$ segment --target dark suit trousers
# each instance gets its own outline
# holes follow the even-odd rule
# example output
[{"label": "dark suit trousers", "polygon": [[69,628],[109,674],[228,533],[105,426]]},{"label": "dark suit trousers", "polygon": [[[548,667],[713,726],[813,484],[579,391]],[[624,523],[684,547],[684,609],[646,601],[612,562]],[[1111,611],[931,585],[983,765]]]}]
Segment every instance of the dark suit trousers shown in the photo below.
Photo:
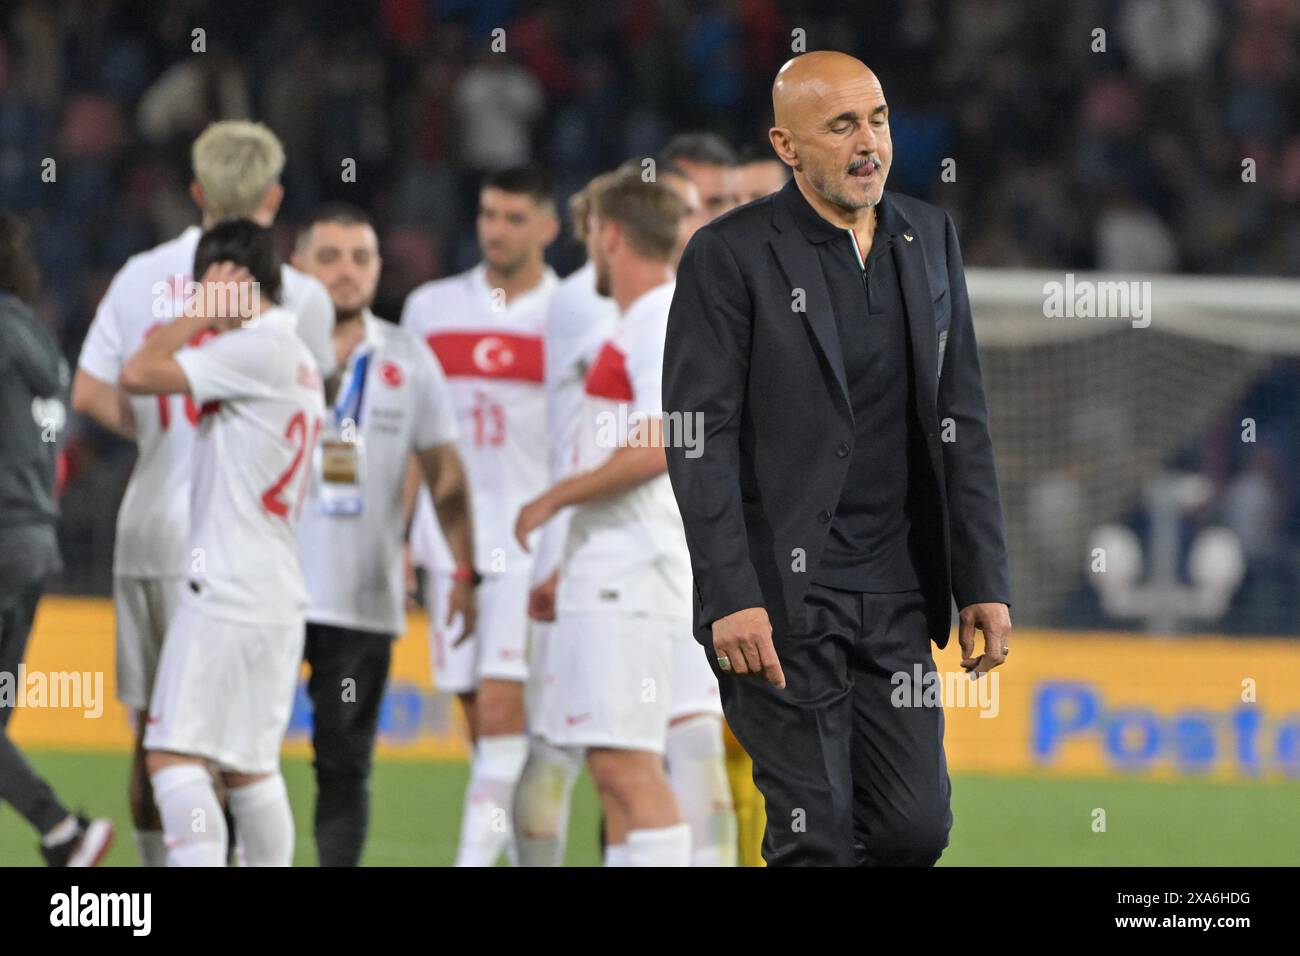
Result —
[{"label": "dark suit trousers", "polygon": [[[892,676],[902,672],[912,679],[914,665],[920,662],[923,674],[935,670],[921,591],[877,594],[834,590],[813,583],[806,598],[807,633],[793,634],[775,624],[774,642],[788,686],[780,691],[760,677],[719,674],[722,701],[729,726],[753,759],[755,783],[764,796],[768,818],[762,854],[769,865],[840,866],[934,865],[947,843],[951,826],[950,785],[943,745],[944,720],[942,707],[891,706]],[[718,667],[711,646],[706,649],[715,673]]]},{"label": "dark suit trousers", "polygon": [[[314,827],[320,867],[359,866],[369,823],[369,781],[378,726],[389,673],[393,636],[315,623],[306,624],[305,657],[311,669],[307,690],[313,706],[314,765],[317,787]],[[355,693],[344,696],[344,681],[351,679]]]}]

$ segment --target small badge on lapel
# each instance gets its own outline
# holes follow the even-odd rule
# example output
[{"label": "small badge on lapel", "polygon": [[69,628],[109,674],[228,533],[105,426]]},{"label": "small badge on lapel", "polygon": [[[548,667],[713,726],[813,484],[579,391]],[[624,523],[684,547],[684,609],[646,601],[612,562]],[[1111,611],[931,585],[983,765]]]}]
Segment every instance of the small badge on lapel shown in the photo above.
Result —
[{"label": "small badge on lapel", "polygon": [[910,232],[904,234],[904,239],[909,242],[913,241],[913,236]]}]

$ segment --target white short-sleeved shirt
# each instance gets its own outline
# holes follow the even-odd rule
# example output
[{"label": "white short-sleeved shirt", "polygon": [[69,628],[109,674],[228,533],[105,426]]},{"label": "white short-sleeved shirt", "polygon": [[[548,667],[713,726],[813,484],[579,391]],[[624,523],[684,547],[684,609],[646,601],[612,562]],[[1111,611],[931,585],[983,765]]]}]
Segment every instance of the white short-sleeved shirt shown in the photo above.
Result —
[{"label": "white short-sleeved shirt", "polygon": [[[559,279],[548,267],[537,286],[506,304],[494,308],[497,299],[487,282],[484,264],[465,273],[419,286],[407,299],[400,325],[430,345],[443,370],[455,409],[459,435],[458,446],[470,483],[476,544],[476,568],[484,573],[529,573],[533,560],[514,540],[513,526],[521,506],[548,488],[549,458],[547,443],[543,337],[547,307]],[[436,522],[427,489],[421,489],[412,531],[412,553],[419,563],[440,573],[452,570],[456,564]]]},{"label": "white short-sleeved shirt", "polygon": [[[586,374],[602,344],[614,334],[618,323],[618,309],[614,300],[596,293],[595,265],[589,262],[559,282],[548,310],[544,337],[548,440],[550,445],[550,480],[553,485],[573,473],[579,416],[583,403]],[[572,509],[564,509],[542,528],[533,575],[536,584],[556,570],[562,554]]]},{"label": "white short-sleeved shirt", "polygon": [[[188,569],[189,488],[194,429],[199,419],[198,406],[187,396],[131,396],[138,455],[119,510],[113,571],[119,576],[152,577],[183,575]],[[97,379],[115,385],[128,358],[140,348],[146,336],[183,313],[186,283],[192,281],[193,260],[202,231],[198,226],[187,228],[180,236],[132,258],[117,273],[99,305],[82,348],[78,365]],[[327,378],[336,365],[331,338],[334,315],[328,293],[318,281],[286,265],[283,269],[281,296],[284,306],[299,316],[298,332]]]},{"label": "white short-sleeved shirt", "polygon": [[296,315],[278,307],[262,313],[255,324],[215,336],[197,347],[176,353],[200,416],[194,443],[187,599],[214,618],[274,625],[301,623],[307,600],[295,528],[303,506],[324,410],[320,374],[311,354],[296,333]]},{"label": "white short-sleeved shirt", "polygon": [[[690,617],[692,579],[683,526],[667,472],[618,496],[575,506],[565,545],[557,598],[558,612],[587,611],[631,612],[680,617]],[[675,284],[669,282],[645,293],[628,307],[614,336],[603,344],[585,379],[585,398],[579,418],[576,464],[580,473],[598,468],[634,430],[640,419],[662,415],[662,366],[668,314]]]},{"label": "white short-sleeved shirt", "polygon": [[409,455],[457,440],[457,429],[452,401],[441,369],[429,348],[416,337],[367,311],[363,316],[365,336],[348,360],[338,394],[347,395],[361,357],[368,356],[356,425],[362,448],[362,508],[360,514],[330,514],[323,511],[318,482],[320,470],[313,468],[313,484],[298,530],[310,601],[306,619],[312,622],[380,633],[399,634],[404,630],[402,543],[404,538],[403,487]]}]

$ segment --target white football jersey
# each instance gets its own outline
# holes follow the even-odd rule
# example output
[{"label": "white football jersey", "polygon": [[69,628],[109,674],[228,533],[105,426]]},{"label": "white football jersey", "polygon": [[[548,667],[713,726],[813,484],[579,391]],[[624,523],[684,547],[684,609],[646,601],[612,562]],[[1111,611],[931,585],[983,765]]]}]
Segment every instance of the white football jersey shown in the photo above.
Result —
[{"label": "white football jersey", "polygon": [[[573,473],[580,412],[583,404],[586,374],[602,344],[614,334],[618,321],[618,309],[614,300],[596,293],[594,264],[589,262],[559,283],[547,313],[544,341],[548,439],[550,446],[550,483],[555,484]],[[571,509],[564,509],[542,528],[533,575],[534,583],[539,583],[555,570],[562,555]]]},{"label": "white football jersey", "polygon": [[[188,573],[190,464],[199,409],[188,396],[130,396],[138,454],[118,514],[113,573],[120,576],[161,577]],[[97,379],[115,385],[126,362],[153,331],[181,314],[185,303],[185,285],[192,280],[193,260],[203,230],[193,225],[176,238],[129,259],[113,279],[95,314],[82,348],[78,365]],[[298,315],[298,332],[327,378],[336,365],[331,336],[335,314],[327,292],[317,280],[285,265],[282,271],[282,304]]]},{"label": "white football jersey", "polygon": [[451,398],[442,371],[428,347],[410,333],[367,312],[363,316],[365,336],[348,360],[339,391],[341,412],[353,388],[359,362],[365,361],[365,375],[357,390],[355,428],[360,438],[361,506],[359,514],[329,513],[319,489],[320,470],[314,468],[312,488],[298,529],[304,570],[310,596],[307,621],[372,632],[400,634],[405,628],[402,546],[405,531],[402,492],[410,454],[457,440],[457,428]]},{"label": "white football jersey", "polygon": [[[506,305],[487,284],[485,266],[481,264],[465,273],[419,286],[406,300],[401,326],[428,343],[443,369],[455,408],[459,435],[459,450],[466,468],[472,497],[477,569],[484,573],[528,573],[533,558],[519,548],[512,531],[520,508],[548,487],[549,457],[547,443],[543,337],[547,307],[559,279],[548,267],[538,285]],[[435,518],[428,492],[422,488],[412,531],[412,553],[420,564],[437,571],[450,571],[456,565]]]},{"label": "white football jersey", "polygon": [[277,307],[262,314],[255,323],[213,337],[176,355],[200,412],[194,445],[187,575],[190,600],[211,618],[279,625],[301,623],[308,599],[299,557],[296,527],[306,495],[324,410],[320,375],[313,357],[296,333],[297,316]]},{"label": "white football jersey", "polygon": [[[689,617],[692,610],[692,576],[683,525],[667,472],[663,473],[621,495],[575,506],[567,536],[557,595],[557,611],[631,611],[662,616]],[[621,318],[615,335],[603,344],[586,375],[584,403],[579,416],[576,467],[580,473],[598,468],[635,431],[638,420],[663,415],[661,378],[668,314],[675,284],[669,282],[648,291],[632,303]]]}]

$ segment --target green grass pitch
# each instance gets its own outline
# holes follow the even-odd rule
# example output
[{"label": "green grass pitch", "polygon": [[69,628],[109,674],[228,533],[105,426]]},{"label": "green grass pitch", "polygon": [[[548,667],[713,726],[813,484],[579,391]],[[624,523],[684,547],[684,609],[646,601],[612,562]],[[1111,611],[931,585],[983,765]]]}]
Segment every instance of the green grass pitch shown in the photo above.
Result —
[{"label": "green grass pitch", "polygon": [[[1242,865],[1295,865],[1300,862],[1300,781],[1269,783],[1161,782],[1132,779],[1039,779],[965,775],[953,776],[955,830],[940,865]],[[372,818],[365,865],[448,865],[453,861],[466,768],[458,763],[379,761],[372,780]],[[119,834],[105,865],[128,866],[138,863],[125,802],[126,760],[117,754],[46,751],[28,755],[69,806],[113,817]],[[304,759],[286,759],[284,769],[297,825],[296,865],[315,865],[310,823],[313,796],[310,764]],[[596,798],[587,779],[581,780],[575,794],[567,861],[568,865],[598,865]],[[38,865],[35,835],[9,806],[0,807],[0,866]],[[1093,832],[1094,810],[1105,810],[1106,832]]]}]

